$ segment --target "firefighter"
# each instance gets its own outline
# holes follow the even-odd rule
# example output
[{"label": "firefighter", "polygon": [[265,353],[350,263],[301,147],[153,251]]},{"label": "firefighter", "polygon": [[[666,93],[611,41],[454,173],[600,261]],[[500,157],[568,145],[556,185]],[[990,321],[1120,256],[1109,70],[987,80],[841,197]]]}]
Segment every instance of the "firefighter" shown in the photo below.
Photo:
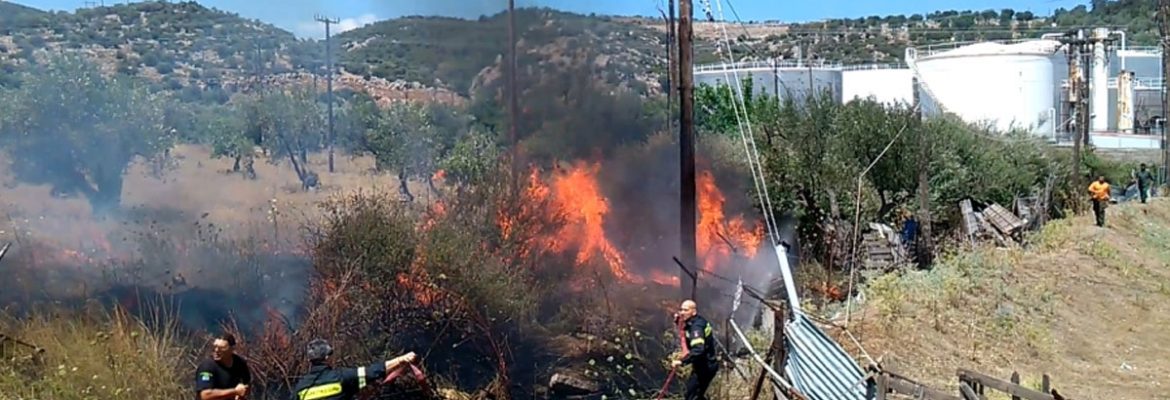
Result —
[{"label": "firefighter", "polygon": [[692,300],[686,300],[681,304],[680,311],[674,315],[677,324],[680,320],[684,325],[684,329],[687,347],[685,355],[679,359],[672,361],[672,367],[676,368],[683,365],[692,365],[692,373],[687,384],[685,396],[685,400],[693,400],[706,399],[705,393],[718,371],[719,365],[715,350],[715,344],[712,325],[703,317],[697,314],[697,304]]},{"label": "firefighter", "polygon": [[379,382],[396,369],[405,367],[416,361],[416,354],[411,352],[393,359],[376,363],[366,367],[352,368],[333,368],[332,363],[333,348],[327,342],[321,339],[315,339],[308,344],[307,353],[311,365],[309,371],[296,385],[293,392],[295,400],[352,400],[370,381]]},{"label": "firefighter", "polygon": [[1096,225],[1102,228],[1105,224],[1105,211],[1110,200],[1110,191],[1111,189],[1104,176],[1099,176],[1098,179],[1091,184],[1088,189],[1091,195],[1094,213],[1096,218]]}]

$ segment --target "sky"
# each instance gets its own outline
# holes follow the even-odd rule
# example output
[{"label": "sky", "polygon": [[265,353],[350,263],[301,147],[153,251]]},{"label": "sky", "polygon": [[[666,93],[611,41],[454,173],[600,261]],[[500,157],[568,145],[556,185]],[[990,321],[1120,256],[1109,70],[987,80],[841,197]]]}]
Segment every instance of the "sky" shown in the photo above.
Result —
[{"label": "sky", "polygon": [[[273,24],[303,37],[320,37],[324,35],[322,24],[312,21],[315,14],[341,20],[336,29],[343,31],[381,20],[410,15],[441,15],[473,19],[485,14],[494,14],[507,8],[506,0],[197,0],[201,4]],[[873,15],[888,15],[924,13],[946,9],[977,10],[1010,8],[1045,15],[1058,8],[1070,8],[1090,2],[1086,0],[830,0],[804,1],[756,0],[709,0],[712,7],[721,1],[727,20],[735,21],[729,8],[733,8],[744,21],[770,21],[803,22],[834,18],[855,18]],[[516,7],[539,6],[581,13],[621,15],[659,16],[659,7],[665,9],[667,0],[515,0]],[[90,3],[101,4],[103,0],[15,0],[16,3],[42,9],[71,11]],[[126,0],[104,0],[105,4],[121,3]],[[704,1],[695,1],[697,11],[702,9]]]}]

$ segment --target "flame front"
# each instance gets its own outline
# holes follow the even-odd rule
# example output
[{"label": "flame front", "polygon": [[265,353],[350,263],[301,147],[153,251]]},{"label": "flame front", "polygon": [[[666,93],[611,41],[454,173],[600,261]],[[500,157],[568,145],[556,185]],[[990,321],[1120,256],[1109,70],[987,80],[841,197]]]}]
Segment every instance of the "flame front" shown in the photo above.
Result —
[{"label": "flame front", "polygon": [[553,177],[551,187],[555,202],[560,210],[565,216],[565,223],[556,235],[549,239],[549,248],[558,252],[563,252],[573,247],[577,248],[576,264],[580,266],[596,261],[598,256],[606,263],[611,273],[616,277],[625,281],[640,282],[640,278],[630,274],[626,267],[624,257],[612,244],[606,236],[604,228],[605,219],[610,210],[608,199],[602,194],[597,179],[601,164],[578,161],[571,169],[558,171]]},{"label": "flame front", "polygon": [[699,223],[698,221],[696,244],[698,256],[702,264],[702,268],[709,272],[715,272],[718,266],[732,262],[733,252],[747,260],[755,257],[764,236],[763,225],[757,222],[754,227],[749,229],[748,224],[741,215],[728,220],[725,218],[724,211],[725,197],[717,186],[713,174],[709,171],[701,171],[697,177]]},{"label": "flame front", "polygon": [[[535,170],[530,176],[525,197],[535,203],[551,198],[554,209],[549,212],[561,213],[564,223],[556,233],[541,240],[546,250],[559,253],[575,252],[575,265],[580,268],[596,263],[603,265],[618,279],[632,283],[654,282],[661,285],[678,286],[679,280],[672,268],[655,269],[642,268],[631,270],[626,257],[610,240],[605,230],[606,219],[611,211],[611,204],[601,189],[598,176],[602,164],[595,162],[576,161],[570,168],[556,170],[545,185]],[[697,227],[697,253],[703,270],[714,272],[756,256],[764,237],[763,224],[747,222],[742,215],[728,219],[724,209],[726,198],[716,184],[714,174],[703,170],[697,177],[699,223]],[[501,218],[501,226],[507,231],[511,224],[506,218]]]}]

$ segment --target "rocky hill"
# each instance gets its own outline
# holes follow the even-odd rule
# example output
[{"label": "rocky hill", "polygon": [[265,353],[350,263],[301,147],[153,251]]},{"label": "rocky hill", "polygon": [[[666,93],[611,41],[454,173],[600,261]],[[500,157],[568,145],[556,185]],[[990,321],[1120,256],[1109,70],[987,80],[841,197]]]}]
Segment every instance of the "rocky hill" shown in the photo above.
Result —
[{"label": "rocky hill", "polygon": [[[309,83],[324,70],[325,49],[322,41],[298,39],[294,34],[271,25],[191,2],[141,2],[50,13],[0,0],[0,87],[19,84],[15,72],[28,68],[52,52],[62,49],[87,53],[109,70],[151,78],[158,89],[179,91],[184,99],[224,101],[230,94],[258,82]],[[1091,5],[1059,10],[1049,17],[1016,10],[942,11],[924,14],[827,20],[807,23],[717,23],[700,14],[696,20],[696,63],[720,62],[722,56],[718,50],[726,32],[737,58],[819,59],[847,63],[900,62],[905,47],[989,39],[1023,38],[1080,27],[1104,25],[1125,28],[1131,45],[1155,44],[1154,2],[1135,0],[1094,0]],[[402,98],[469,96],[476,78],[492,78],[507,50],[506,13],[473,20],[433,17],[411,17],[383,21],[337,35],[338,64],[348,78],[342,87],[357,90],[367,87]],[[601,80],[621,83],[645,94],[660,91],[666,65],[665,24],[659,19],[581,15],[545,9],[522,9],[517,18],[521,66],[552,68],[585,57]],[[402,87],[423,91],[412,94],[401,92]],[[753,17],[728,13],[728,19]]]},{"label": "rocky hill", "polygon": [[[185,100],[225,101],[231,93],[255,87],[255,83],[317,85],[323,89],[325,81],[315,82],[313,77],[324,72],[325,49],[321,41],[299,39],[291,33],[271,25],[191,2],[174,3],[146,2],[80,9],[72,13],[49,13],[11,3],[0,1],[0,8],[4,16],[0,23],[0,63],[5,73],[0,85],[11,86],[19,84],[16,72],[32,68],[51,54],[61,50],[84,53],[108,71],[141,76],[153,80],[155,89],[176,91]],[[411,97],[409,91],[420,89],[418,85],[382,80],[366,81],[358,85],[349,75],[343,74],[338,83],[342,89],[394,92],[393,97]]]}]

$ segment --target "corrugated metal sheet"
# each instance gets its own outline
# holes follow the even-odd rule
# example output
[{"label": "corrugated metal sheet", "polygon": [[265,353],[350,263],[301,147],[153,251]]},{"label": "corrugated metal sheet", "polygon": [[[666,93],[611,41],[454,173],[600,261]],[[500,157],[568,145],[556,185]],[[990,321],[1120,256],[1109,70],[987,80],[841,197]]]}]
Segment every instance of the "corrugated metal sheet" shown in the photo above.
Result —
[{"label": "corrugated metal sheet", "polygon": [[784,327],[789,341],[789,357],[785,370],[798,390],[812,400],[865,400],[867,395],[865,378],[860,366],[837,343],[830,338],[802,313]]},{"label": "corrugated metal sheet", "polygon": [[788,339],[788,358],[785,368],[785,372],[799,392],[811,400],[862,400],[867,399],[866,381],[861,368],[843,348],[827,335],[807,317],[801,308],[794,277],[787,260],[785,246],[774,246],[779,260],[793,317],[784,328]]}]

